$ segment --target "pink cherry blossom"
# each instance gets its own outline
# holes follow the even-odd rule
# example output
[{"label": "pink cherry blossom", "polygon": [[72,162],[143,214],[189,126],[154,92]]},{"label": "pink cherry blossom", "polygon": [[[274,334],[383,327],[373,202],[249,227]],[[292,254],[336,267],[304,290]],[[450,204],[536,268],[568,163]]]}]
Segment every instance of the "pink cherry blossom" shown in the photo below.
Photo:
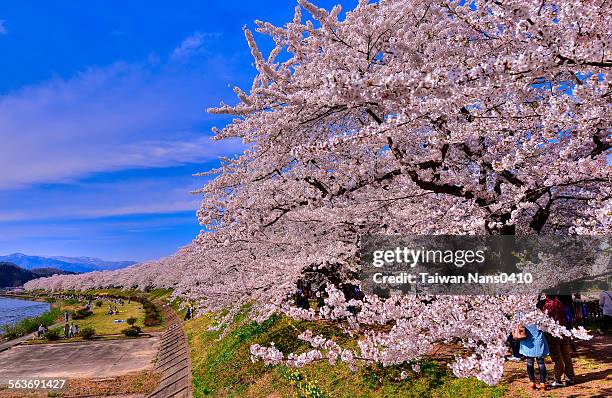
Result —
[{"label": "pink cherry blossom", "polygon": [[[475,10],[451,1],[400,0],[362,1],[342,17],[339,6],[327,12],[305,0],[299,0],[293,20],[281,26],[258,21],[256,31],[276,43],[270,54],[264,55],[252,30],[244,31],[258,73],[248,91],[236,87],[237,103],[210,109],[211,113],[233,116],[233,122],[214,132],[217,140],[241,138],[248,149],[237,157],[222,159],[220,167],[204,174],[215,176],[199,191],[203,200],[197,215],[204,229],[192,243],[169,258],[120,270],[72,276],[55,276],[28,282],[27,289],[80,289],[117,286],[127,288],[170,287],[178,297],[197,302],[203,310],[219,314],[218,329],[228,325],[245,304],[251,305],[253,318],[260,321],[278,312],[300,319],[331,321],[358,340],[358,349],[350,349],[305,331],[299,337],[312,345],[312,350],[298,354],[281,352],[273,346],[252,345],[251,358],[297,366],[324,359],[354,366],[359,362],[377,362],[387,366],[416,361],[439,344],[456,343],[467,350],[450,366],[457,377],[475,377],[494,385],[503,373],[506,337],[517,323],[517,312],[553,334],[589,338],[584,330],[567,331],[535,308],[535,295],[441,296],[392,296],[386,299],[368,295],[362,300],[347,301],[341,287],[354,281],[361,268],[359,256],[360,238],[365,235],[502,234],[598,235],[611,232],[610,135],[610,24],[612,8],[603,1],[477,1]],[[325,305],[319,310],[295,308],[290,299],[302,280],[320,288]],[[564,265],[551,260],[537,271],[558,276]]]}]

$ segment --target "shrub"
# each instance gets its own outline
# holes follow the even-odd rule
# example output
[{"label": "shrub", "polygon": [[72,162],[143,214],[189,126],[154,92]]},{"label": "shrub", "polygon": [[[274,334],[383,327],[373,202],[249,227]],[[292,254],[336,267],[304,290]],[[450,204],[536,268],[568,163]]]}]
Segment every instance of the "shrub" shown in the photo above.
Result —
[{"label": "shrub", "polygon": [[136,323],[137,319],[135,317],[132,317],[128,318],[126,322],[130,325],[132,326]]},{"label": "shrub", "polygon": [[139,336],[141,332],[141,328],[139,326],[134,325],[121,331],[127,337],[135,337]]},{"label": "shrub", "polygon": [[145,315],[144,324],[146,326],[152,326],[159,325],[162,319],[160,310],[149,300],[143,299],[141,302],[145,311]]},{"label": "shrub", "polygon": [[100,300],[97,300],[95,303],[95,304],[97,307],[101,307],[103,304],[104,303]]},{"label": "shrub", "polygon": [[89,316],[93,314],[93,312],[85,308],[81,308],[72,312],[72,319],[78,320],[79,319],[84,319]]},{"label": "shrub", "polygon": [[53,341],[57,340],[60,338],[60,334],[58,329],[48,329],[44,334],[44,338],[48,340]]},{"label": "shrub", "polygon": [[94,328],[88,327],[84,327],[86,328],[81,329],[78,334],[84,339],[87,340],[92,340],[95,334],[96,333]]},{"label": "shrub", "polygon": [[78,304],[79,301],[78,300],[74,298],[70,298],[70,299],[65,300],[65,303],[68,305],[73,305]]}]

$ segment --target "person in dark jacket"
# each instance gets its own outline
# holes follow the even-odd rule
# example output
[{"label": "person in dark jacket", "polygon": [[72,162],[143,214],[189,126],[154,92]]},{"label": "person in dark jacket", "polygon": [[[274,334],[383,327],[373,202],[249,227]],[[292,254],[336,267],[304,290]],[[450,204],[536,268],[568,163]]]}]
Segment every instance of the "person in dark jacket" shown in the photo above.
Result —
[{"label": "person in dark jacket", "polygon": [[[559,387],[563,385],[561,379],[565,373],[565,386],[573,385],[575,381],[575,375],[572,360],[570,355],[571,349],[571,343],[569,337],[556,337],[546,332],[546,338],[550,351],[551,358],[554,363],[554,379],[550,386]],[[566,312],[565,307],[558,297],[553,295],[547,295],[544,309],[552,319],[563,326],[567,326]]]}]

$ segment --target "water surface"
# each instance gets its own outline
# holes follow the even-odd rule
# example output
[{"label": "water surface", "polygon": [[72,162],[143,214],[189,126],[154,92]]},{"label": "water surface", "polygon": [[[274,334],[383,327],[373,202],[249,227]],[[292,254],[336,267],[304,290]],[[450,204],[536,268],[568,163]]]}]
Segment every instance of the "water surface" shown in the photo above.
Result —
[{"label": "water surface", "polygon": [[4,325],[16,323],[26,318],[37,316],[49,310],[51,305],[49,303],[18,299],[0,297],[0,333],[2,333],[1,327]]}]

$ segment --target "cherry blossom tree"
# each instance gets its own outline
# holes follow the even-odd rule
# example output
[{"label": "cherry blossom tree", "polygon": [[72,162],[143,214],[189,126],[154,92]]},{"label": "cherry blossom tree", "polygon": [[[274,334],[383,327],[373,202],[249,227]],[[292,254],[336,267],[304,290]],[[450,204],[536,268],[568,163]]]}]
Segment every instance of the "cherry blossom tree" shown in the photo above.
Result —
[{"label": "cherry blossom tree", "polygon": [[[328,299],[332,296],[331,287],[350,280],[359,271],[358,250],[360,237],[367,234],[585,234],[610,232],[610,177],[606,158],[610,148],[610,84],[606,72],[612,65],[609,48],[611,11],[604,2],[478,1],[475,9],[448,1],[389,0],[371,4],[364,0],[341,20],[339,6],[327,11],[300,0],[293,21],[281,27],[257,21],[257,31],[271,38],[276,46],[266,58],[261,52],[250,30],[244,29],[258,73],[249,92],[235,88],[239,103],[212,109],[213,113],[233,115],[234,121],[215,133],[218,139],[240,138],[250,147],[242,156],[224,161],[215,180],[204,187],[199,219],[212,233],[201,233],[199,244],[221,252],[208,263],[199,286],[188,285],[196,296],[215,297],[222,290],[221,306],[242,296],[263,304],[271,302],[298,317],[301,311],[289,308],[284,301],[299,279],[321,275],[329,282]],[[458,360],[453,369],[458,376],[475,375],[488,382],[499,380],[504,339],[511,327],[513,312],[534,306],[534,297],[510,298],[439,297],[432,302],[405,298],[381,302],[367,297],[356,320],[336,301],[330,308],[354,326],[381,322],[392,327],[388,333],[370,333],[362,342],[361,357],[390,364],[410,360],[426,352],[434,341],[458,339],[474,354]],[[269,348],[254,347],[254,355],[281,361],[282,355]],[[316,350],[287,360],[301,363],[320,358]],[[332,345],[327,347],[334,358],[344,352]],[[304,22],[303,9],[311,15]],[[349,362],[355,354],[344,354]]]},{"label": "cherry blossom tree", "polygon": [[[293,20],[283,26],[257,21],[257,31],[275,43],[271,54],[263,55],[250,29],[244,30],[258,72],[249,91],[234,88],[239,102],[209,110],[213,113],[234,116],[233,121],[215,132],[217,140],[240,138],[248,147],[239,157],[222,159],[220,167],[207,173],[216,177],[200,190],[203,200],[197,216],[205,229],[192,244],[166,261],[140,265],[105,276],[61,276],[30,282],[28,287],[88,286],[107,283],[126,287],[173,286],[175,294],[197,302],[208,311],[230,310],[218,325],[226,324],[244,304],[252,304],[254,317],[261,320],[279,311],[299,319],[330,319],[358,338],[359,350],[351,350],[307,331],[298,336],[313,348],[302,354],[282,353],[272,346],[252,346],[253,359],[299,366],[316,360],[343,361],[354,367],[358,360],[385,364],[414,363],[439,343],[456,343],[467,349],[451,366],[458,377],[475,376],[488,383],[497,383],[503,371],[505,338],[516,323],[517,312],[551,333],[587,338],[583,330],[567,331],[535,308],[536,296],[395,296],[385,299],[368,295],[361,300],[350,299],[341,291],[344,286],[358,283],[360,238],[365,235],[418,234],[607,234],[611,231],[610,136],[610,24],[612,9],[603,1],[478,1],[475,8],[452,1],[384,0],[374,3],[363,0],[343,17],[339,5],[327,12],[305,0],[299,0]],[[297,283],[314,282],[325,304],[319,311],[296,308],[290,300]]]}]

